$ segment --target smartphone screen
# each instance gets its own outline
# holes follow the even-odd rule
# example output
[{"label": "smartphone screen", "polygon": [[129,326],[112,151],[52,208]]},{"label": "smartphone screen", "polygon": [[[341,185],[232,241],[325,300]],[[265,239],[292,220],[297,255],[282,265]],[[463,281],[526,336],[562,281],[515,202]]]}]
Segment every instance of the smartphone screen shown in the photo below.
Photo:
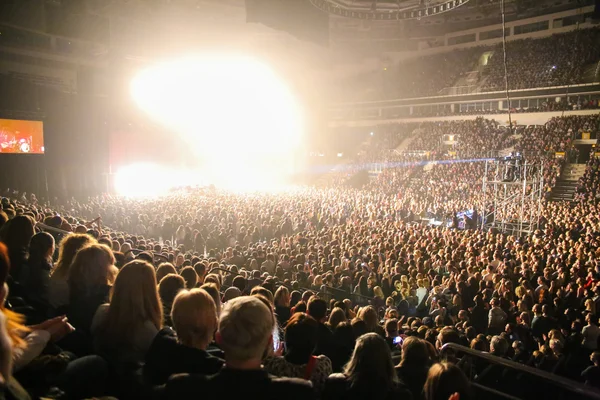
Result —
[{"label": "smartphone screen", "polygon": [[403,338],[400,336],[398,336],[393,339],[393,344],[396,345],[402,345],[403,341]]}]

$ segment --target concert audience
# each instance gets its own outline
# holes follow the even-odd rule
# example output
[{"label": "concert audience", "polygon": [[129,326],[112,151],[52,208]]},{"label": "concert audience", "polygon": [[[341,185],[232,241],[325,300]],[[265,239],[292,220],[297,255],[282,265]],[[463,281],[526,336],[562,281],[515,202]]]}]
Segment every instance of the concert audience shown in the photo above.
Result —
[{"label": "concert audience", "polygon": [[[471,388],[461,369],[468,367],[500,385],[503,374],[489,373],[486,365],[464,361],[443,346],[451,343],[464,345],[591,385],[597,385],[597,356],[599,332],[596,310],[600,307],[599,242],[598,160],[593,153],[574,202],[543,202],[539,229],[527,237],[458,228],[455,212],[484,206],[480,193],[481,164],[473,161],[440,163],[427,170],[411,165],[408,173],[392,183],[375,180],[364,190],[339,186],[288,193],[243,195],[217,191],[176,192],[164,198],[142,200],[108,197],[56,206],[54,210],[17,199],[1,199],[2,209],[10,219],[0,229],[2,248],[3,315],[10,340],[11,366],[1,372],[38,397],[61,389],[70,397],[106,395],[128,398],[155,393],[171,398],[213,397],[314,398],[472,398]],[[588,117],[553,118],[545,126],[523,129],[515,140],[518,149],[549,164],[549,178],[557,177],[561,170],[552,153],[569,147],[575,133],[598,130],[598,118]],[[497,137],[489,142],[498,149],[508,136],[492,121],[449,124],[447,133],[462,132],[474,144],[459,151],[470,151],[482,143],[470,129]],[[415,223],[422,215],[451,220],[451,226],[432,227]],[[70,233],[95,215],[103,215],[102,227],[93,223],[88,233]],[[65,216],[49,234],[37,232],[59,213]],[[113,248],[122,252],[127,263],[117,270]],[[433,133],[420,143],[430,149],[438,147]],[[59,236],[57,262],[52,253]],[[518,385],[507,385],[506,390],[518,390]],[[204,242],[201,252],[194,243]],[[7,267],[14,260],[18,268]]]}]

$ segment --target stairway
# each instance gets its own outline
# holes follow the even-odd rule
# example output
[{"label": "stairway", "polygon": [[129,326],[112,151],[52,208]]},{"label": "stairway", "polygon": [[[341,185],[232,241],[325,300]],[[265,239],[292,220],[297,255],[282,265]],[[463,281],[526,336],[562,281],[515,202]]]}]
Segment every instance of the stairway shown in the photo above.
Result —
[{"label": "stairway", "polygon": [[551,201],[572,201],[574,197],[577,188],[578,180],[584,175],[586,168],[586,164],[567,164],[564,169],[556,185],[552,190],[551,197]]}]

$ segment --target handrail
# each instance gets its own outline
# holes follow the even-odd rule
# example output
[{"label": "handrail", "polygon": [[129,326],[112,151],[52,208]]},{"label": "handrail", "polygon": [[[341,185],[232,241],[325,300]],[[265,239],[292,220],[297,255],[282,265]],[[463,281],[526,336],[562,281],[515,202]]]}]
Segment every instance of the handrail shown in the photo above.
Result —
[{"label": "handrail", "polygon": [[488,361],[491,363],[499,365],[532,375],[545,380],[551,381],[557,386],[562,388],[591,398],[600,400],[600,393],[582,384],[555,374],[554,374],[528,366],[483,352],[453,343],[446,343],[441,350],[450,349]]}]

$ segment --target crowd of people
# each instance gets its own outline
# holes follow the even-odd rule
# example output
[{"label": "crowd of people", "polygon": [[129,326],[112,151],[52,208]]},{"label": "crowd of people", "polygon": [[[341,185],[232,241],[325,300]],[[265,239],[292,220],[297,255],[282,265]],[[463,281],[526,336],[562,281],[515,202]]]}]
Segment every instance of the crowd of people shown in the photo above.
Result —
[{"label": "crowd of people", "polygon": [[[366,73],[340,85],[339,94],[346,101],[353,99],[362,101],[398,98],[412,98],[451,94],[443,90],[457,86],[466,86],[470,92],[483,92],[500,91],[505,89],[504,52],[502,42],[491,46],[479,46],[410,59],[377,71]],[[581,83],[584,78],[585,69],[600,61],[600,28],[589,28],[570,31],[541,38],[509,40],[506,47],[509,85],[510,89],[524,89],[571,85]],[[482,64],[482,58],[487,52],[492,54],[486,62]]]},{"label": "crowd of people", "polygon": [[[182,190],[160,198],[135,199],[105,195],[90,199],[51,205],[39,202],[34,196],[16,196],[9,192],[0,201],[0,274],[2,305],[0,316],[0,370],[5,397],[84,398],[98,396],[125,398],[179,398],[216,397],[358,399],[467,399],[477,397],[472,381],[519,397],[529,384],[527,378],[498,371],[496,367],[448,350],[447,344],[462,345],[600,388],[600,331],[596,309],[600,306],[600,204],[598,200],[598,158],[592,157],[574,202],[543,202],[539,228],[530,236],[518,236],[474,229],[484,200],[481,196],[481,162],[439,162],[426,170],[418,165],[388,167],[362,190],[344,187],[306,188],[280,193],[238,194],[211,189]],[[549,162],[549,179],[558,176],[561,164],[549,153],[569,146],[572,133],[581,130],[598,131],[598,116],[554,118],[544,126],[520,130],[515,145],[525,153]],[[414,146],[432,151],[438,149],[437,135],[455,134],[464,140],[464,152],[480,146],[502,147],[510,136],[493,121],[477,120],[420,127],[425,132]],[[389,155],[385,148],[399,144],[390,131],[368,156]],[[420,219],[428,216],[451,221],[439,227],[422,225]],[[457,222],[457,211],[475,212],[462,226]]]}]

